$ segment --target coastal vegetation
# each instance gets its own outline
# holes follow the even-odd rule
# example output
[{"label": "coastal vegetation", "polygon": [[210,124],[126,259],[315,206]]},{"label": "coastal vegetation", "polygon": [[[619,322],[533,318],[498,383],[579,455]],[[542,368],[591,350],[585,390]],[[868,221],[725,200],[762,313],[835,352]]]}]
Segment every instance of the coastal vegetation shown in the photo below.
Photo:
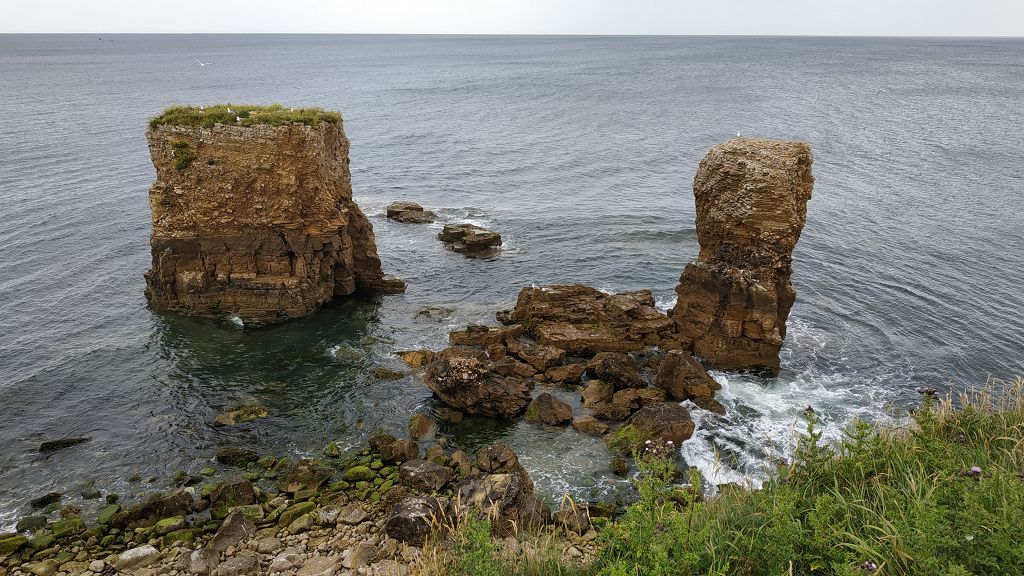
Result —
[{"label": "coastal vegetation", "polygon": [[315,126],[322,122],[337,124],[342,121],[340,113],[316,108],[287,108],[279,104],[261,106],[257,105],[220,104],[208,106],[171,106],[149,121],[149,127],[154,129],[162,125],[189,126],[200,126],[211,129],[216,124],[241,126],[262,125],[278,126],[289,124],[299,124]]},{"label": "coastal vegetation", "polygon": [[926,389],[923,406],[899,424],[875,425],[860,421],[851,423],[841,442],[824,444],[814,411],[805,412],[806,430],[799,440],[793,460],[759,490],[720,488],[717,496],[701,502],[698,479],[691,478],[690,491],[673,488],[677,467],[661,446],[647,442],[634,452],[640,473],[636,481],[639,499],[623,516],[600,532],[604,549],[596,562],[586,568],[563,564],[511,562],[485,569],[480,555],[493,547],[480,526],[470,522],[452,540],[458,544],[447,574],[537,574],[672,575],[695,574],[736,575],[815,574],[843,576],[886,575],[1010,575],[1024,572],[1024,378],[1012,383],[992,383],[982,390],[939,399]]}]

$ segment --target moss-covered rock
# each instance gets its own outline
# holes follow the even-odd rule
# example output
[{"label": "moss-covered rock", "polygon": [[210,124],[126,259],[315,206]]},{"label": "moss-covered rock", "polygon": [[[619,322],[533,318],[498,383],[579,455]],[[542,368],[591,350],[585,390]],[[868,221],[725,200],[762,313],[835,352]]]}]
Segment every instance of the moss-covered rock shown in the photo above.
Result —
[{"label": "moss-covered rock", "polygon": [[12,554],[29,542],[25,536],[20,535],[0,535],[0,557]]},{"label": "moss-covered rock", "polygon": [[312,511],[315,507],[315,502],[302,502],[292,505],[283,511],[278,519],[278,525],[282,527],[287,527],[299,517]]},{"label": "moss-covered rock", "polygon": [[76,515],[71,517],[54,522],[51,527],[52,532],[55,538],[60,539],[80,533],[85,531],[85,525],[81,518]]},{"label": "moss-covered rock", "polygon": [[345,481],[352,482],[369,481],[376,477],[375,472],[366,466],[355,466],[345,471],[343,478]]},{"label": "moss-covered rock", "polygon": [[163,536],[162,542],[165,547],[169,547],[177,545],[190,545],[196,538],[202,534],[202,530],[193,528],[183,528],[168,533]]}]

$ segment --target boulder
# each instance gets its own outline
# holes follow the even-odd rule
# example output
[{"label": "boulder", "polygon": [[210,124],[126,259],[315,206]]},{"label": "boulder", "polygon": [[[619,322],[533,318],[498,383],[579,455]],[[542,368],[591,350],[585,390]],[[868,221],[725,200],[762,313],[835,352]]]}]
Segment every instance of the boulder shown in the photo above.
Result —
[{"label": "boulder", "polygon": [[237,555],[228,558],[217,567],[217,576],[247,576],[259,573],[259,563],[256,557],[248,555]]},{"label": "boulder", "polygon": [[574,355],[591,355],[601,352],[622,352],[637,351],[648,345],[656,345],[668,348],[679,347],[675,343],[675,327],[673,321],[655,308],[653,296],[649,290],[610,294],[582,285],[555,285],[540,287],[529,287],[521,290],[515,308],[509,313],[500,315],[503,320],[529,326],[527,333],[541,344],[556,347]]},{"label": "boulder", "polygon": [[188,492],[181,490],[166,496],[162,496],[158,494],[152,496],[145,501],[115,513],[109,520],[109,525],[115,528],[136,528],[153,526],[160,519],[176,516],[184,516],[191,513],[193,504],[193,498]]},{"label": "boulder", "polygon": [[280,491],[288,493],[293,493],[306,490],[316,491],[331,475],[331,469],[313,460],[303,459],[293,463],[289,463],[279,475],[277,484]]},{"label": "boulder", "polygon": [[527,471],[523,468],[514,452],[504,443],[500,442],[476,451],[476,467],[485,474],[465,478],[458,487],[458,497],[453,504],[453,513],[459,515],[471,510],[477,510],[492,519],[492,529],[498,536],[506,536],[515,533],[518,529],[532,530],[545,524],[549,518],[548,510],[535,494],[534,486]]},{"label": "boulder", "polygon": [[17,522],[16,529],[19,532],[34,532],[42,529],[46,527],[48,523],[48,518],[44,515],[33,515],[24,517]]},{"label": "boulder", "polygon": [[489,371],[486,355],[479,351],[466,348],[448,348],[435,356],[425,371],[424,382],[440,399],[450,406],[467,413],[511,418],[521,413],[530,401],[530,385],[514,377],[502,377]]},{"label": "boulder", "polygon": [[427,437],[436,431],[437,426],[433,419],[424,414],[415,414],[409,418],[408,431],[411,438],[417,440],[422,439]]},{"label": "boulder", "polygon": [[253,451],[238,447],[228,445],[218,448],[216,456],[217,461],[225,465],[230,466],[243,468],[251,462],[255,462],[259,460],[259,455]]},{"label": "boulder", "polygon": [[528,406],[525,413],[525,419],[529,422],[539,425],[559,426],[567,423],[572,420],[572,410],[570,406],[555,397],[549,393],[545,392],[538,395]]},{"label": "boulder", "polygon": [[702,409],[708,411],[721,415],[725,415],[727,410],[726,410],[725,406],[710,396],[700,396],[689,399],[693,404]]},{"label": "boulder", "polygon": [[406,351],[395,352],[400,359],[412,368],[420,368],[426,366],[432,358],[434,353],[429,350],[410,350]]},{"label": "boulder", "polygon": [[589,507],[585,504],[578,504],[571,502],[563,502],[563,507],[553,513],[553,520],[555,525],[561,527],[568,532],[572,532],[581,535],[587,532],[591,526]]},{"label": "boulder", "polygon": [[535,368],[529,364],[517,360],[509,356],[505,356],[493,362],[490,366],[490,371],[498,375],[506,377],[529,378],[536,376],[537,372]]},{"label": "boulder", "polygon": [[586,365],[577,363],[570,363],[548,369],[545,373],[547,380],[553,383],[564,383],[569,384],[579,382],[586,369]]},{"label": "boulder", "polygon": [[252,521],[241,512],[236,510],[232,512],[226,517],[209,542],[208,547],[218,553],[223,553],[228,549],[237,545],[252,534],[255,530],[255,526]]},{"label": "boulder", "polygon": [[30,500],[30,506],[34,509],[45,508],[60,501],[63,495],[59,492],[51,492]]},{"label": "boulder", "polygon": [[607,432],[609,426],[592,416],[586,416],[586,415],[572,419],[572,426],[577,430],[586,434],[599,436]]},{"label": "boulder", "polygon": [[397,201],[387,206],[386,211],[387,218],[398,222],[412,224],[426,224],[433,223],[436,218],[436,214],[423,208],[420,204],[414,202],[404,201]]},{"label": "boulder", "polygon": [[661,402],[648,405],[640,409],[630,418],[629,423],[643,436],[664,441],[671,441],[677,445],[691,437],[695,427],[687,409],[675,402]]},{"label": "boulder", "polygon": [[638,366],[629,355],[619,352],[605,352],[597,354],[587,366],[587,371],[591,376],[613,384],[616,389],[629,388],[643,388],[647,386],[640,375]]},{"label": "boulder", "polygon": [[340,558],[333,556],[314,556],[306,559],[296,573],[296,576],[333,576],[337,573],[341,563]]},{"label": "boulder", "polygon": [[615,390],[614,385],[609,382],[605,382],[601,380],[590,380],[587,384],[582,393],[584,408],[591,409],[611,401]]},{"label": "boulder", "polygon": [[786,332],[786,320],[795,299],[795,292],[791,285],[792,253],[803,228],[814,181],[811,170],[812,158],[809,146],[803,143],[744,138],[737,138],[713,147],[701,162],[693,184],[696,207],[696,226],[700,251],[696,260],[684,267],[677,290],[677,303],[671,313],[681,338],[712,367],[727,370],[752,369],[774,374],[779,370],[779,354]]},{"label": "boulder", "polygon": [[468,255],[485,255],[494,253],[503,243],[500,234],[472,224],[465,223],[463,224],[446,224],[438,236],[441,241],[449,245],[456,252],[464,253]]},{"label": "boulder", "polygon": [[151,545],[144,545],[127,550],[117,555],[111,562],[114,568],[119,572],[128,573],[155,563],[160,560],[161,556],[160,551]]},{"label": "boulder", "polygon": [[[146,134],[157,177],[150,190],[152,267],[146,274],[146,296],[154,308],[207,317],[234,315],[248,325],[307,315],[329,299],[352,294],[358,289],[373,291],[397,290],[399,285],[385,280],[377,253],[372,225],[352,199],[348,154],[349,146],[339,116],[318,111],[316,122],[273,125],[259,121],[260,109],[252,108],[242,122],[218,123],[208,127],[177,122],[178,113],[170,113],[154,118]],[[195,107],[186,113],[192,116],[208,113]]]},{"label": "boulder", "polygon": [[419,453],[419,447],[416,442],[410,439],[396,440],[383,445],[377,450],[381,455],[382,459],[390,463],[398,463],[417,458]]},{"label": "boulder", "polygon": [[218,485],[210,494],[210,512],[213,517],[219,519],[227,516],[231,508],[255,504],[257,500],[252,484],[249,480],[241,478],[235,478]]},{"label": "boulder", "polygon": [[671,398],[679,401],[699,397],[709,397],[722,388],[704,369],[688,351],[675,350],[667,353],[660,365],[657,375],[656,386],[666,391]]},{"label": "boulder", "polygon": [[397,504],[391,509],[384,526],[384,530],[388,536],[394,539],[416,547],[422,547],[425,543],[433,528],[443,517],[443,507],[436,498],[418,497],[408,497]]},{"label": "boulder", "polygon": [[399,469],[399,473],[402,484],[410,488],[424,492],[436,492],[445,486],[452,478],[452,472],[449,468],[430,461],[417,459],[404,462]]}]

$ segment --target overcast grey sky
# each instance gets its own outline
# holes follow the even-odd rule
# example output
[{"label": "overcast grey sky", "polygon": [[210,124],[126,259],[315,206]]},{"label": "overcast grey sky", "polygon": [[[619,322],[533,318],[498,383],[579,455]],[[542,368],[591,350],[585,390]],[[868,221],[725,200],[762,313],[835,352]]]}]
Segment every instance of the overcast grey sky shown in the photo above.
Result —
[{"label": "overcast grey sky", "polygon": [[39,0],[2,0],[0,32],[272,32],[484,34],[702,34],[853,35],[973,35],[1024,36],[1024,0],[516,0]]}]

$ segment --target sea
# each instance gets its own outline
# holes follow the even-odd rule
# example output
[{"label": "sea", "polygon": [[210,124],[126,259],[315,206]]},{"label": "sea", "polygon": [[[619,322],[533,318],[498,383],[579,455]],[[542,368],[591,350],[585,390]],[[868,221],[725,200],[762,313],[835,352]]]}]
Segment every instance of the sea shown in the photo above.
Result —
[{"label": "sea", "polygon": [[[428,388],[395,357],[395,350],[445,347],[447,332],[470,323],[495,323],[494,312],[511,307],[523,286],[581,282],[608,291],[651,289],[662,310],[672,307],[680,271],[698,253],[691,179],[708,148],[737,135],[807,141],[813,149],[815,184],[805,229],[794,254],[795,300],[778,377],[715,371],[726,416],[693,410],[698,432],[680,448],[685,464],[698,468],[709,486],[733,481],[756,485],[791,454],[808,405],[820,416],[827,438],[838,438],[851,420],[894,421],[920,404],[919,386],[952,393],[1024,374],[1024,39],[899,38],[159,35],[0,35],[0,533],[30,511],[28,500],[54,490],[89,513],[98,505],[78,495],[87,486],[126,500],[167,488],[175,471],[194,473],[212,464],[216,447],[232,443],[267,455],[316,456],[331,442],[351,451],[379,428],[401,435],[411,414],[438,408]],[[338,300],[307,317],[260,329],[163,313],[146,306],[143,274],[150,266],[148,189],[155,177],[145,138],[146,121],[171,104],[272,103],[339,110],[350,141],[353,195],[373,224],[384,268],[409,282],[406,294]],[[610,473],[611,454],[601,441],[569,429],[541,429],[525,423],[470,417],[459,425],[444,425],[430,442],[471,450],[500,439],[515,448],[546,499],[628,499],[628,481]],[[506,243],[494,258],[470,259],[446,249],[435,237],[442,224],[468,221],[501,232]],[[440,215],[433,225],[403,225],[384,218],[387,203],[414,200]],[[270,416],[246,426],[214,428],[215,414],[250,401],[265,405]],[[38,452],[42,439],[89,436],[86,444],[48,454]],[[406,370],[398,381],[377,378],[375,368]],[[579,394],[559,389],[555,392],[579,410]]]}]

